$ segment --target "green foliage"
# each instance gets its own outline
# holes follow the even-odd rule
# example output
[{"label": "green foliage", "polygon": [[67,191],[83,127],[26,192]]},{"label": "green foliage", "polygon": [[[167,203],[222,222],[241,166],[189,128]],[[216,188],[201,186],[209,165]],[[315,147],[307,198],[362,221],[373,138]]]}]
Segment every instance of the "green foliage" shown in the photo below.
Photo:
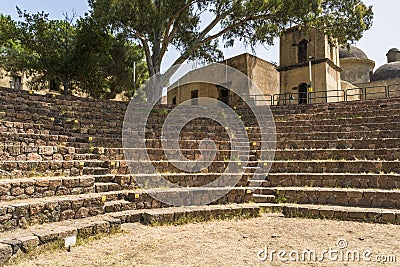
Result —
[{"label": "green foliage", "polygon": [[288,0],[145,0],[88,0],[92,9],[91,15],[98,23],[109,25],[115,33],[123,34],[126,38],[140,45],[145,52],[150,77],[159,72],[161,64],[169,47],[175,47],[181,54],[173,64],[180,64],[189,59],[199,59],[205,61],[214,61],[222,58],[222,54],[218,44],[222,41],[225,47],[231,47],[238,40],[246,45],[254,46],[258,44],[266,44],[271,45],[276,37],[283,31],[293,26],[297,26],[305,30],[315,27],[336,39],[342,44],[360,39],[364,31],[370,28],[373,16],[371,7],[367,7],[359,0],[300,0],[294,1]]},{"label": "green foliage", "polygon": [[[108,32],[105,27],[102,27],[94,22],[91,18],[87,18],[78,22],[77,41],[77,48],[74,55],[74,62],[83,68],[78,79],[79,86],[96,98],[114,98],[116,94],[124,92],[128,97],[132,96],[134,92],[134,88],[139,88],[148,78],[146,66],[143,62],[143,53],[132,43],[120,37],[115,37]],[[136,62],[136,83],[133,87],[133,80],[134,62]]]},{"label": "green foliage", "polygon": [[147,79],[146,66],[143,60],[143,53],[133,44],[122,38],[114,37],[106,28],[96,24],[89,18],[81,18],[74,23],[74,15],[71,19],[66,16],[65,20],[50,20],[47,14],[43,12],[32,14],[18,10],[21,21],[15,22],[8,16],[0,15],[0,37],[1,41],[0,67],[11,73],[26,73],[32,77],[30,86],[36,89],[48,88],[50,83],[64,86],[65,91],[69,89],[84,92],[96,98],[113,98],[118,94],[123,92],[128,96],[133,95],[133,62],[137,62],[136,74],[137,80],[135,88],[137,88]]}]

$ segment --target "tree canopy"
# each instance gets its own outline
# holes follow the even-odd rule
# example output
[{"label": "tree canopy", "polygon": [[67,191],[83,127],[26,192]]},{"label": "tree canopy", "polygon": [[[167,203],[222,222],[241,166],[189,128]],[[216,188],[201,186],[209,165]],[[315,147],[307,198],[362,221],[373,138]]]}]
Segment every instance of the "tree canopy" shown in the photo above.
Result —
[{"label": "tree canopy", "polygon": [[[64,86],[65,94],[70,89],[84,92],[96,98],[113,98],[117,94],[124,92],[129,96],[148,77],[141,49],[128,40],[115,37],[105,28],[98,25],[89,17],[79,19],[75,22],[66,16],[66,20],[50,20],[48,14],[41,12],[34,14],[29,14],[18,9],[21,21],[14,21],[8,16],[0,15],[1,22],[0,27],[0,46],[1,50],[0,59],[0,67],[11,73],[24,72],[32,77],[31,84],[34,88],[48,87],[50,83]],[[137,62],[137,84],[133,86],[133,62]]]},{"label": "tree canopy", "polygon": [[371,27],[373,15],[372,8],[367,6],[360,0],[226,0],[89,0],[92,16],[98,23],[109,25],[114,33],[122,34],[128,39],[140,45],[144,50],[150,76],[157,74],[168,50],[175,47],[180,53],[173,65],[181,64],[189,59],[199,59],[207,61],[215,61],[222,57],[219,46],[232,47],[237,40],[253,47],[259,44],[273,45],[274,38],[279,36],[282,31],[293,26],[299,26],[306,30],[313,27],[336,39],[342,44],[355,41],[361,38],[364,31]]}]

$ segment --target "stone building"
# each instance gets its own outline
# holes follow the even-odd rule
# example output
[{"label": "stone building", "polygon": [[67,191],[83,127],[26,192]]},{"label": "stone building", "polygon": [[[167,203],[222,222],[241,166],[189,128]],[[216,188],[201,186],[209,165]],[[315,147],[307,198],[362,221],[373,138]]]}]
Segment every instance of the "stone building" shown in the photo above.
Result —
[{"label": "stone building", "polygon": [[340,92],[341,88],[339,55],[337,46],[332,44],[328,38],[315,29],[313,29],[308,32],[299,31],[297,26],[286,31],[281,35],[280,42],[280,65],[278,69],[280,73],[280,88],[281,98],[279,102],[284,104],[288,102],[302,104],[313,102],[337,102],[341,96]]},{"label": "stone building", "polygon": [[[217,99],[227,104],[234,104],[231,102],[236,100],[233,94],[227,87],[229,86],[224,87],[224,84],[217,85],[205,83],[192,83],[183,85],[183,80],[190,79],[190,75],[205,75],[200,72],[205,72],[209,71],[209,75],[213,75],[212,70],[213,64],[192,71],[180,79],[180,83],[178,82],[172,85],[168,92],[167,99],[167,104],[179,104],[191,99],[202,97],[207,97]],[[248,53],[244,53],[219,63],[221,64],[225,64],[240,71],[251,79],[263,94],[268,95],[279,94],[279,74],[275,65]],[[251,93],[251,86],[244,85],[241,93],[255,98],[259,97]]]},{"label": "stone building", "polygon": [[29,79],[26,75],[18,74],[9,74],[3,70],[1,68],[0,70],[0,86],[16,89],[17,90],[24,89],[24,86]]},{"label": "stone building", "polygon": [[360,49],[354,46],[350,46],[349,48],[345,47],[341,47],[339,51],[340,63],[340,67],[342,68],[341,77],[342,80],[347,81],[353,84],[366,83],[370,82],[373,71],[375,66],[375,62],[367,57],[367,55]]},{"label": "stone building", "polygon": [[342,75],[342,79],[350,83],[355,87],[360,89],[360,96],[364,99],[371,99],[400,96],[400,51],[396,48],[390,49],[386,55],[388,63],[381,66],[373,73],[375,62],[369,59],[363,51],[352,46],[349,51],[343,47],[340,51],[340,63],[343,70]]}]

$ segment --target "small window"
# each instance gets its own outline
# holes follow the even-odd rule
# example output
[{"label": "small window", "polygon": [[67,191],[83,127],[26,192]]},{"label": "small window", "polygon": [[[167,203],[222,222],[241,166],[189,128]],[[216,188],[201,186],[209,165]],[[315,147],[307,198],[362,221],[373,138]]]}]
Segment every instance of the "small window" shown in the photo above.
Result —
[{"label": "small window", "polygon": [[195,90],[191,91],[192,106],[193,105],[197,105],[198,103],[198,90]]},{"label": "small window", "polygon": [[176,105],[177,101],[177,99],[175,95],[172,99],[172,105]]},{"label": "small window", "polygon": [[298,44],[298,63],[302,63],[307,61],[307,53],[308,41],[304,39]]},{"label": "small window", "polygon": [[12,81],[10,81],[10,87],[14,89],[18,89],[16,90],[22,89],[22,77],[20,76],[13,76],[12,79]]}]

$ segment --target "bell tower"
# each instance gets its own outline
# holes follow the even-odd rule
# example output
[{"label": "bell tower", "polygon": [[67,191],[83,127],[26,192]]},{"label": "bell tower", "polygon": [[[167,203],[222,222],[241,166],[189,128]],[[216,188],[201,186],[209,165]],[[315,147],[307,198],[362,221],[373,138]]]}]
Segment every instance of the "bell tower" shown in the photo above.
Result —
[{"label": "bell tower", "polygon": [[339,90],[341,90],[341,84],[340,75],[341,69],[339,63],[339,47],[335,45],[331,45],[327,37],[315,29],[308,30],[307,32],[298,30],[295,26],[283,32],[280,38],[280,65],[278,69],[280,73],[280,97],[281,103],[299,104],[329,102],[339,102],[342,94]]}]

